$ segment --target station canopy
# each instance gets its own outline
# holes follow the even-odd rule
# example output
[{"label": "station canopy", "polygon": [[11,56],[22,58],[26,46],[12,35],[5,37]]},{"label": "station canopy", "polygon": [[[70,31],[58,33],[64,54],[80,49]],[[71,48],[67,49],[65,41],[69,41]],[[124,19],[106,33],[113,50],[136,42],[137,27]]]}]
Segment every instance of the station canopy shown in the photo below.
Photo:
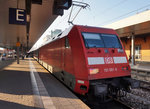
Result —
[{"label": "station canopy", "polygon": [[117,31],[118,35],[121,37],[126,37],[131,36],[131,34],[137,35],[148,34],[150,33],[150,10],[146,10],[146,11],[139,13],[137,13],[137,14],[126,18],[115,22],[104,26],[104,27],[109,28],[111,28]]},{"label": "station canopy", "polygon": [[71,6],[72,0],[0,0],[0,47],[11,48],[15,48],[17,42],[20,42],[20,46],[27,47],[28,51],[39,38],[44,32],[53,22],[57,17],[59,15],[63,15],[63,11],[64,9],[68,9]]}]

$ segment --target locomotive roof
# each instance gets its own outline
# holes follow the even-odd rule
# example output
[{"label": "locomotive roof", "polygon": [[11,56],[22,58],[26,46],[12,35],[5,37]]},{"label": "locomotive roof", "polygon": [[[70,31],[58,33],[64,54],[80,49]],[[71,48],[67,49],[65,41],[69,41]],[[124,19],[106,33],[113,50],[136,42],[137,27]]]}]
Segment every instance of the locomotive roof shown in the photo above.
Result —
[{"label": "locomotive roof", "polygon": [[64,37],[67,36],[73,27],[72,25],[71,27],[70,27],[66,29],[61,33],[58,35],[50,38],[46,43],[47,44],[52,42],[56,40]]},{"label": "locomotive roof", "polygon": [[73,25],[79,27],[89,28],[102,29],[113,30],[112,28],[100,27],[90,26],[84,25],[86,26],[82,25]]},{"label": "locomotive roof", "polygon": [[63,32],[56,36],[52,36],[48,38],[49,39],[45,41],[44,40],[42,44],[37,44],[37,43],[30,49],[28,53],[29,53],[38,49],[45,45],[50,43],[56,40],[64,37],[67,36],[73,27],[74,26],[70,26],[70,27],[64,30]]},{"label": "locomotive roof", "polygon": [[[86,28],[93,28],[97,29],[101,27],[84,26],[82,25],[73,25],[75,26],[70,26],[70,27],[64,30],[63,32],[56,36],[52,36],[50,37],[45,41],[46,40],[42,41],[44,40],[40,41],[43,43],[39,44],[37,43],[30,49],[29,53],[38,49],[45,45],[50,43],[56,40],[64,37],[67,36],[72,29],[73,27],[76,26],[78,28],[79,27],[83,28],[81,27]],[[106,29],[106,28],[100,28],[102,29]],[[110,30],[112,30],[111,28]],[[108,30],[108,27],[107,29]]]}]

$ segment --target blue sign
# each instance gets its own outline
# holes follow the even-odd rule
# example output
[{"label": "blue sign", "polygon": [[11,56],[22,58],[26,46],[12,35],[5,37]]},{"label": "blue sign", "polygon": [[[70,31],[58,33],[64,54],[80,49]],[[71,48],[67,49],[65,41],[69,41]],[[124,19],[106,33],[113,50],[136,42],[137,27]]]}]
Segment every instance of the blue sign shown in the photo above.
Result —
[{"label": "blue sign", "polygon": [[26,10],[15,8],[9,8],[9,24],[15,24],[26,25]]}]

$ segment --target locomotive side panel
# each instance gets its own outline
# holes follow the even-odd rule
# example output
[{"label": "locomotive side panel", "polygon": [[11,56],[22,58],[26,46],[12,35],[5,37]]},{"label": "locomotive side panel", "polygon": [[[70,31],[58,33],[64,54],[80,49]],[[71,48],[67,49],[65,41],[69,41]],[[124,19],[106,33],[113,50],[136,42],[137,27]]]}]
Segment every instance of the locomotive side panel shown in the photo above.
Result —
[{"label": "locomotive side panel", "polygon": [[71,40],[69,40],[71,48],[72,48],[72,54],[74,67],[75,75],[76,82],[74,91],[81,94],[84,94],[88,92],[89,85],[88,74],[88,70],[86,66],[85,56],[83,46],[81,41],[80,32],[78,29],[78,27],[74,26],[72,30],[69,34],[69,39]]},{"label": "locomotive side panel", "polygon": [[47,63],[48,65],[47,64],[47,69],[52,73],[60,80],[73,90],[74,90],[75,84],[76,82],[74,74],[74,70],[72,69],[74,69],[72,56],[71,47],[67,47],[66,44],[66,42],[67,36],[65,37],[60,39],[46,45],[40,48],[39,57],[39,59]]},{"label": "locomotive side panel", "polygon": [[80,32],[76,26],[74,26],[74,27],[70,33],[69,38],[70,36],[70,40],[69,41],[72,49],[73,59],[75,70],[75,75],[77,79],[88,80],[88,77],[86,65],[84,51],[83,46],[81,41]]},{"label": "locomotive side panel", "polygon": [[63,38],[61,39],[63,40],[62,43],[62,67],[63,71],[60,73],[62,76],[62,78],[61,78],[64,83],[70,88],[73,90],[74,90],[76,82],[75,78],[75,74],[73,62],[72,49],[70,45],[69,40],[70,40],[69,36],[70,35],[66,36]]},{"label": "locomotive side panel", "polygon": [[61,40],[57,40],[59,41],[56,41],[52,43],[46,45],[40,48],[40,54],[39,52],[40,56],[39,59],[45,62],[53,67],[51,70],[52,73],[56,71],[61,71],[60,67],[61,69],[61,62],[62,64],[61,60],[62,62],[61,55],[61,48],[62,44],[61,46]]}]

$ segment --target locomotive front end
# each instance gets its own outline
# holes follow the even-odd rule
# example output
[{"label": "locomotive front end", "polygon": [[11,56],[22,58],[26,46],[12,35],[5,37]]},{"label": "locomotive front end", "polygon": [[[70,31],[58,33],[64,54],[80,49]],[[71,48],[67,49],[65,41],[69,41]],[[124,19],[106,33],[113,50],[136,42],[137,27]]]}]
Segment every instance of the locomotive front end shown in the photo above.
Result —
[{"label": "locomotive front end", "polygon": [[90,85],[89,88],[89,94],[91,94],[97,97],[103,98],[108,95],[119,96],[125,96],[124,90],[126,92],[130,90],[130,85],[132,88],[136,88],[139,87],[139,82],[135,80],[131,79],[131,69],[125,52],[121,42],[114,30],[108,29],[102,29],[100,28],[93,31],[84,32],[80,33],[82,34],[82,36],[85,48],[85,54],[87,62],[88,74],[89,74],[88,77]]}]

